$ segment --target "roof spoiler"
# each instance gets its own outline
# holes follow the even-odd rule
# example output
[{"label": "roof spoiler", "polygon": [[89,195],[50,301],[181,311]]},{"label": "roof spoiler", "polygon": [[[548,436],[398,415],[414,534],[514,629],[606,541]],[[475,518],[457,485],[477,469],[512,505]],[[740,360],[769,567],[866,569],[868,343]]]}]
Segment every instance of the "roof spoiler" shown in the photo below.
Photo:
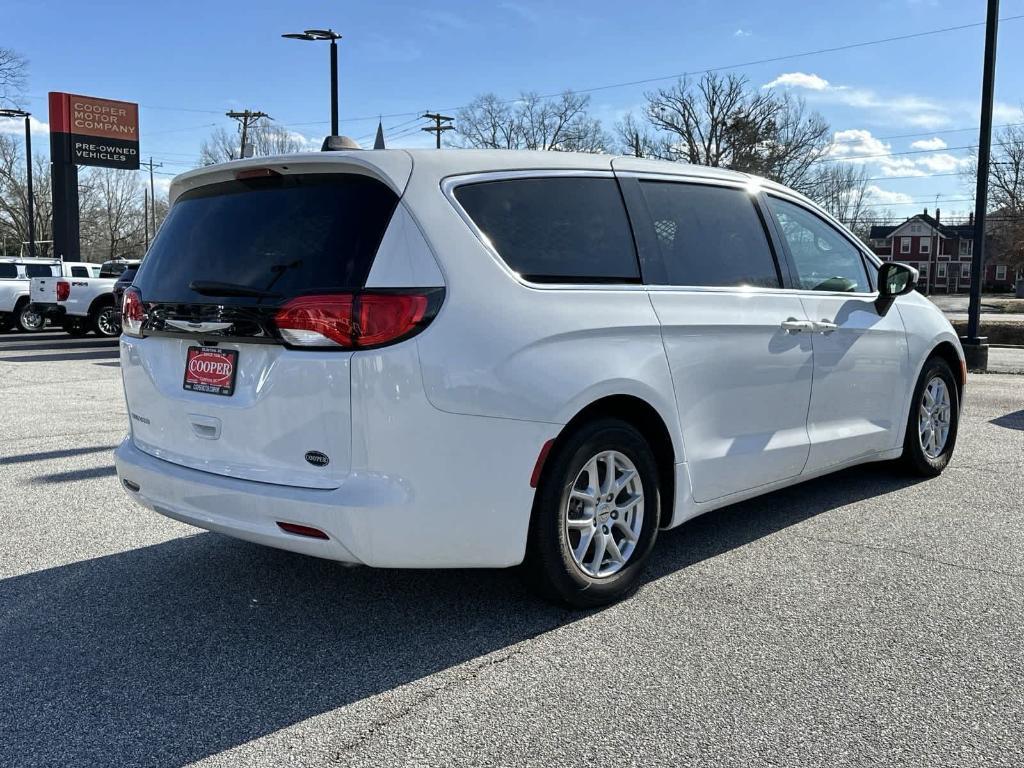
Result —
[{"label": "roof spoiler", "polygon": [[321,151],[361,150],[362,148],[357,141],[347,136],[330,135],[326,137],[321,148]]}]

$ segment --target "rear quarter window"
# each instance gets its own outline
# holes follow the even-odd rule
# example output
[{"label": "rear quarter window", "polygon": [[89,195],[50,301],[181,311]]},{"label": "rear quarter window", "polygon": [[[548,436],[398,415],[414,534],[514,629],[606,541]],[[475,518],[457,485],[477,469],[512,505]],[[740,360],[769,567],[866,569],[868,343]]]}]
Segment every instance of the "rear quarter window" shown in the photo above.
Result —
[{"label": "rear quarter window", "polygon": [[455,198],[506,264],[525,279],[536,282],[630,283],[640,281],[640,273],[631,231],[618,185],[612,177],[538,177],[488,181],[465,184],[454,189]]},{"label": "rear quarter window", "polygon": [[0,279],[15,279],[19,276],[16,264],[6,263],[2,263],[0,266]]}]

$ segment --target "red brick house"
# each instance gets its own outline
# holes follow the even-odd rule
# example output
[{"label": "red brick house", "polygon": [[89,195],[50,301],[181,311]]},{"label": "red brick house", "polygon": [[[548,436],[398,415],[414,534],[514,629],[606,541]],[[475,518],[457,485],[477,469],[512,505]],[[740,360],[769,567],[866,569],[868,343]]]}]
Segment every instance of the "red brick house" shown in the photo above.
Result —
[{"label": "red brick house", "polygon": [[[869,235],[869,245],[883,260],[909,263],[920,271],[919,285],[923,293],[967,293],[970,288],[974,233],[973,213],[964,224],[946,224],[941,222],[939,208],[933,218],[925,208],[923,213],[913,216],[898,226],[872,226]],[[983,291],[1000,292],[1013,290],[1016,276],[1008,266],[989,258],[985,267],[982,287]]]}]

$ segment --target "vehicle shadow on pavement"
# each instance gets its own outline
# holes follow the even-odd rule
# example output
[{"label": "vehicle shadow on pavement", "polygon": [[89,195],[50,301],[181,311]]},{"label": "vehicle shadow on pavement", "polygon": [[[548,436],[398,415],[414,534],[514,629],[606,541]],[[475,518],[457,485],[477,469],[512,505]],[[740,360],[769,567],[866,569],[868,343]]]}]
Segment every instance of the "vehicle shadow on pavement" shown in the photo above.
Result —
[{"label": "vehicle shadow on pavement", "polygon": [[83,337],[72,337],[62,332],[48,332],[33,334],[0,334],[0,362],[13,362],[18,363],[43,362],[113,360],[119,357],[119,340],[115,338],[101,338],[91,335]]},{"label": "vehicle shadow on pavement", "polygon": [[[253,740],[314,716],[392,689],[542,634],[588,615],[541,602],[525,591],[513,571],[412,571],[355,569],[203,533],[139,549],[0,580],[0,765],[137,765],[180,766]],[[885,469],[870,468],[851,471],[710,514],[663,535],[654,553],[651,578],[666,575],[863,497],[893,491],[910,484]]]},{"label": "vehicle shadow on pavement", "polygon": [[1020,430],[1024,430],[1024,409],[1005,414],[989,421],[994,425],[1010,429]]}]

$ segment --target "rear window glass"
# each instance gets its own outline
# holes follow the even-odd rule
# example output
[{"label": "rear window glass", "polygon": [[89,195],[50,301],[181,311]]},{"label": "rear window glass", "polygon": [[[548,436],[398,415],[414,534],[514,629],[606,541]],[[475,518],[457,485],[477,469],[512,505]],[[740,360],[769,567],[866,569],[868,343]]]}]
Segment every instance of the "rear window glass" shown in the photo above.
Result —
[{"label": "rear window glass", "polygon": [[6,263],[0,263],[0,279],[10,279],[18,277],[18,272],[16,264]]},{"label": "rear window glass", "polygon": [[82,277],[86,278],[90,277],[89,269],[85,267],[71,267],[71,277]]},{"label": "rear window glass", "polygon": [[59,268],[54,266],[34,264],[26,264],[26,274],[29,278],[54,276],[59,274]]},{"label": "rear window glass", "polygon": [[611,178],[551,177],[500,180],[463,185],[455,189],[455,197],[508,266],[528,280],[539,282],[639,282],[640,274],[631,232],[618,184]]},{"label": "rear window glass", "polygon": [[684,286],[705,286],[728,287],[754,286],[778,288],[781,284],[775,261],[763,225],[750,196],[746,191],[733,188],[671,182],[642,181],[641,186],[653,222],[655,239],[666,270],[668,284]]},{"label": "rear window glass", "polygon": [[125,264],[117,262],[106,262],[101,267],[99,276],[102,278],[114,278],[120,276],[126,268]]},{"label": "rear window glass", "polygon": [[[350,174],[298,174],[213,184],[184,193],[174,204],[133,283],[146,301],[185,303],[252,304],[262,300],[255,296],[212,295],[209,284],[228,284],[239,291],[266,292],[269,303],[314,291],[362,287],[378,248],[399,198],[383,183],[365,176]],[[189,288],[193,283],[207,283],[202,293]]]}]

